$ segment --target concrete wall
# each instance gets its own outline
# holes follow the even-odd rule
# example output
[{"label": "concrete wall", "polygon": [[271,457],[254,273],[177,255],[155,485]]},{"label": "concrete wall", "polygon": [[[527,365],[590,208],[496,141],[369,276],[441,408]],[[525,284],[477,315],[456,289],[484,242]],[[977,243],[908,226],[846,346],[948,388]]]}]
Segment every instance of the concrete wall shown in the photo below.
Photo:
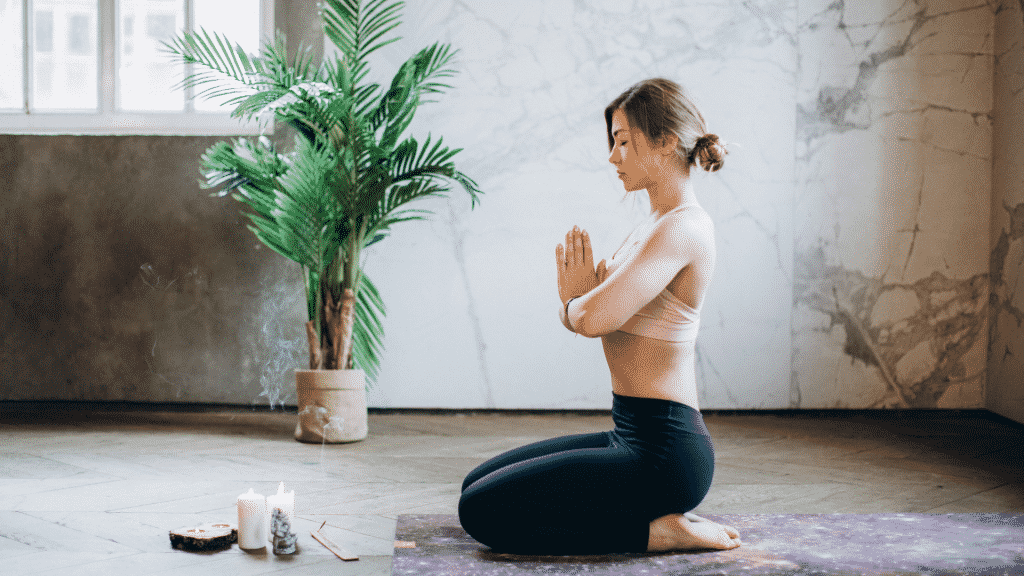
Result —
[{"label": "concrete wall", "polygon": [[[574,223],[588,229],[598,258],[607,258],[648,211],[645,192],[626,198],[607,160],[602,109],[635,80],[661,75],[680,81],[695,94],[712,132],[735,143],[720,173],[696,176],[697,198],[717,223],[718,267],[702,312],[697,374],[702,408],[985,407],[987,374],[999,369],[1000,391],[1020,390],[1019,368],[998,368],[989,338],[1020,339],[1018,321],[986,307],[1001,228],[1019,255],[1020,235],[994,196],[1019,205],[1019,148],[1013,169],[991,165],[1003,100],[998,70],[1008,62],[994,46],[994,31],[1019,25],[1018,5],[962,7],[931,0],[918,4],[769,1],[751,3],[530,1],[513,3],[442,1],[407,3],[398,41],[374,57],[374,77],[383,83],[411,53],[438,40],[460,49],[452,91],[422,108],[410,129],[419,138],[428,132],[464,149],[455,160],[486,192],[474,211],[465,192],[407,205],[435,212],[428,221],[400,223],[387,240],[367,250],[365,267],[388,305],[383,369],[369,404],[384,407],[607,408],[611,387],[599,340],[574,338],[558,323],[553,250]],[[0,310],[5,336],[2,397],[212,402],[295,402],[291,369],[305,364],[304,308],[298,267],[261,246],[244,226],[235,201],[208,197],[195,184],[200,153],[218,138],[21,136],[0,138],[8,225],[0,249],[7,262]],[[310,20],[286,17],[292,39]]]},{"label": "concrete wall", "polygon": [[993,172],[991,246],[991,268],[992,288],[989,300],[989,321],[988,382],[985,408],[1024,423],[1024,3],[1020,0],[998,1],[995,22],[995,47],[993,130]]},{"label": "concrete wall", "polygon": [[[0,206],[4,212],[0,251],[0,376],[0,399],[49,399],[257,403],[277,402],[284,364],[296,364],[278,346],[276,327],[264,317],[289,304],[300,314],[305,307],[292,293],[273,294],[281,279],[302,280],[294,268],[255,239],[239,212],[240,204],[228,198],[212,198],[198,186],[200,158],[207,148],[226,137],[136,136],[44,136],[0,135]],[[300,42],[322,58],[323,37],[314,3],[279,2],[274,13],[277,25],[288,37],[289,53],[293,55]],[[294,132],[283,127],[271,138],[280,145],[289,145]]]}]

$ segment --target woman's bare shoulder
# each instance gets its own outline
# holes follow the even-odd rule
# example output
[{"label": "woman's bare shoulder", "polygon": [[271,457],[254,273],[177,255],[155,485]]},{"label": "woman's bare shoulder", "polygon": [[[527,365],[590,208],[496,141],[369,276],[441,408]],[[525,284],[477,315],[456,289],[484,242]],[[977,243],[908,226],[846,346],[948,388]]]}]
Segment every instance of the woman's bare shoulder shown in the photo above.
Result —
[{"label": "woman's bare shoulder", "polygon": [[699,238],[703,237],[709,233],[711,234],[710,239],[713,240],[714,228],[714,222],[711,217],[701,206],[697,205],[670,215],[666,219],[673,232]]},{"label": "woman's bare shoulder", "polygon": [[713,260],[716,249],[714,221],[702,207],[697,206],[671,215],[672,219],[667,225],[671,228],[669,232],[679,241],[698,253],[709,254]]}]

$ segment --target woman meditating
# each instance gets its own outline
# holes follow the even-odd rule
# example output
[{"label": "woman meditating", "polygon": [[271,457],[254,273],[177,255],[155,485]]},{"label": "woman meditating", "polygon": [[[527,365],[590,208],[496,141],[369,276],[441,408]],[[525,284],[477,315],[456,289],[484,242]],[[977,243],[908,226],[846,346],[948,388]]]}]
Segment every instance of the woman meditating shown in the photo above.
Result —
[{"label": "woman meditating", "polygon": [[700,309],[715,266],[714,223],[697,202],[689,176],[691,165],[717,172],[726,152],[714,134],[707,134],[704,119],[683,87],[658,77],[638,83],[616,98],[605,110],[610,157],[627,192],[646,189],[650,199],[651,217],[632,232],[607,265],[603,259],[595,271],[588,232],[574,227],[555,249],[562,322],[571,331],[592,338],[600,337],[611,374],[613,431],[571,435],[530,444],[494,457],[467,474],[459,504],[460,522],[469,535],[500,553],[565,555],[700,549],[730,549],[742,545],[737,530],[691,514],[709,491],[714,471],[714,448],[698,407],[694,360]]}]

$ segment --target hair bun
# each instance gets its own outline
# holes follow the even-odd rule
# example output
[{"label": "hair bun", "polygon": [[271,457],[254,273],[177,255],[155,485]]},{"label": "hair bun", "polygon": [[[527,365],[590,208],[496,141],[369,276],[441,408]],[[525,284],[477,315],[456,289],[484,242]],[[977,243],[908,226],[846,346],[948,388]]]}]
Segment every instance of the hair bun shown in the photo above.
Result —
[{"label": "hair bun", "polygon": [[710,172],[718,171],[722,166],[724,162],[724,157],[728,152],[721,144],[718,135],[714,134],[706,134],[697,139],[691,154],[691,162],[697,161],[704,170]]}]

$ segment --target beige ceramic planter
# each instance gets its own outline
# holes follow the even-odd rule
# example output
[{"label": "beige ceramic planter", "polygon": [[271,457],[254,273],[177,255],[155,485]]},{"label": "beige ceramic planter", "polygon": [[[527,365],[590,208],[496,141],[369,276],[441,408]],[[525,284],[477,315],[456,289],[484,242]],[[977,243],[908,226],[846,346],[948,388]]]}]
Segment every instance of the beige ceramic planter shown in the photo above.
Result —
[{"label": "beige ceramic planter", "polygon": [[295,439],[301,442],[320,443],[339,443],[359,441],[368,435],[365,383],[365,373],[362,369],[320,370],[299,369],[295,371],[299,417],[295,432]]}]

